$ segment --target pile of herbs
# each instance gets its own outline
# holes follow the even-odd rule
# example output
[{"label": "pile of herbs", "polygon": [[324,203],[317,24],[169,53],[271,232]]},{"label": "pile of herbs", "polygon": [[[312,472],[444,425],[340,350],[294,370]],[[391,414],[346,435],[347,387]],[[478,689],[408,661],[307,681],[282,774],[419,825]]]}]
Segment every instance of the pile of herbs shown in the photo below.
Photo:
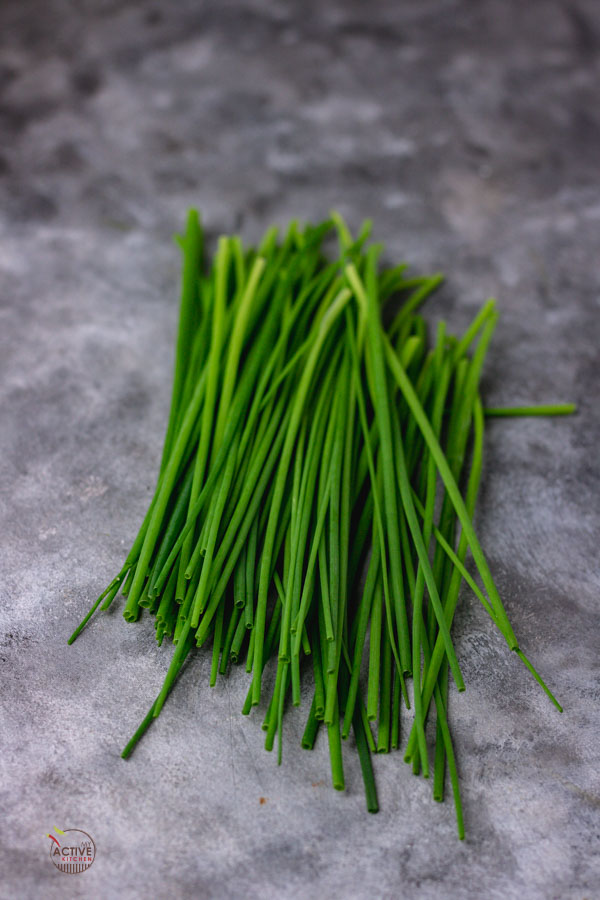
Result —
[{"label": "pile of herbs", "polygon": [[[410,706],[407,682],[411,678],[412,721],[404,756],[415,773],[433,774],[433,798],[443,800],[445,776],[449,774],[460,838],[464,832],[455,753],[448,721],[450,680],[460,693],[466,689],[450,633],[464,580],[513,652],[517,654],[559,710],[558,703],[519,646],[472,523],[481,476],[486,415],[559,414],[574,411],[572,406],[525,407],[485,410],[480,395],[481,372],[498,316],[494,301],[487,302],[461,337],[455,337],[441,321],[431,344],[419,306],[441,281],[441,276],[411,277],[404,266],[382,267],[380,245],[368,245],[371,225],[366,222],[355,239],[338,214],[314,227],[292,222],[282,237],[271,227],[256,249],[245,247],[239,237],[221,237],[213,259],[207,261],[199,216],[192,209],[180,244],[183,252],[182,294],[171,409],[155,493],[127,560],[69,640],[75,639],[98,606],[106,610],[121,593],[126,622],[136,622],[145,610],[153,618],[159,645],[167,638],[175,647],[164,686],[122,754],[126,758],[160,711],[188,654],[203,646],[212,654],[211,685],[233,665],[244,665],[251,678],[243,714],[264,701],[263,672],[271,665],[270,692],[264,705],[265,746],[282,756],[282,716],[302,703],[301,679],[313,686],[302,746],[311,750],[321,729],[328,740],[333,787],[344,790],[343,742],[352,734],[362,770],[368,811],[378,810],[371,754],[399,748],[401,708]],[[425,731],[427,719],[435,717],[435,748],[430,761]],[[335,235],[340,250],[332,261],[325,249]]]}]

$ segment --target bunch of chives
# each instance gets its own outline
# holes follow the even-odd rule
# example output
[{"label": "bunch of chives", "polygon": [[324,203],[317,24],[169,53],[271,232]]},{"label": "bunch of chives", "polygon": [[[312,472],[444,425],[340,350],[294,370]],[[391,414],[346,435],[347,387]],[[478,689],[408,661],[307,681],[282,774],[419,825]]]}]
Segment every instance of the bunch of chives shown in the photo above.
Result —
[{"label": "bunch of chives", "polygon": [[[158,645],[166,638],[176,646],[163,687],[122,754],[126,758],[160,711],[186,658],[196,647],[211,646],[211,687],[231,664],[244,664],[251,678],[243,714],[263,701],[263,672],[271,660],[276,674],[263,721],[266,747],[282,755],[282,719],[288,708],[301,706],[301,678],[310,679],[313,693],[301,746],[311,750],[322,726],[329,746],[333,787],[344,790],[343,743],[353,732],[363,775],[368,811],[379,809],[370,754],[400,747],[402,703],[409,707],[407,679],[412,677],[413,719],[404,754],[416,773],[431,774],[425,722],[434,714],[433,796],[442,801],[446,772],[450,778],[460,838],[464,832],[455,753],[447,719],[450,681],[462,692],[465,686],[450,633],[464,579],[504,638],[560,711],[560,706],[518,644],[472,523],[481,474],[485,416],[558,415],[575,411],[570,405],[484,409],[480,393],[481,371],[498,316],[494,300],[486,303],[461,338],[450,335],[442,321],[431,345],[419,307],[441,281],[441,276],[407,277],[405,264],[386,268],[379,264],[380,245],[368,246],[370,222],[353,238],[339,214],[314,227],[292,222],[283,236],[269,228],[257,248],[246,248],[238,237],[222,237],[209,264],[198,214],[191,209],[180,245],[183,253],[182,294],[171,407],[155,494],[125,563],[70,638],[76,638],[98,606],[106,610],[120,593],[125,597],[124,619],[135,623],[146,609],[154,618]],[[338,236],[339,257],[329,260],[323,247],[333,233]],[[479,581],[465,568],[469,550]]]}]

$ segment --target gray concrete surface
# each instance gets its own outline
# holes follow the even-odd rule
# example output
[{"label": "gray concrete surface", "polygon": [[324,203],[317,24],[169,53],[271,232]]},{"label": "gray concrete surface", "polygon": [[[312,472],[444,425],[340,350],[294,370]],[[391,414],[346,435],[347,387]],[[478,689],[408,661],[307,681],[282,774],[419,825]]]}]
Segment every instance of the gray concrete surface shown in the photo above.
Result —
[{"label": "gray concrete surface", "polygon": [[[599,468],[600,14],[595,0],[552,2],[428,0],[418,3],[133,2],[4,0],[0,13],[0,425],[1,854],[0,893],[3,898],[368,898],[581,900],[599,897],[600,771],[598,713]],[[489,426],[483,491],[476,521],[520,640],[561,698],[566,712],[556,713],[465,593],[455,633],[468,691],[450,700],[461,777],[468,839],[456,841],[451,804],[433,804],[429,785],[411,775],[398,753],[375,760],[382,812],[366,815],[357,760],[347,753],[347,794],[330,790],[326,744],[309,754],[297,747],[303,717],[289,716],[283,766],[263,750],[259,718],[239,715],[247,681],[241,672],[210,692],[207,660],[200,655],[187,667],[160,720],[127,763],[118,754],[161,684],[171,650],[156,648],[148,621],[126,626],[118,610],[97,620],[71,649],[65,638],[119,565],[149,500],[169,403],[179,259],[171,238],[192,203],[200,207],[211,236],[235,228],[254,240],[270,222],[323,216],[335,204],[354,225],[370,215],[392,258],[410,259],[415,271],[444,270],[448,283],[427,310],[460,330],[487,295],[497,296],[502,317],[484,377],[490,404],[577,400],[581,414],[568,420],[495,422]],[[89,872],[69,877],[52,868],[46,832],[54,827],[85,829],[97,843],[97,858]]]}]

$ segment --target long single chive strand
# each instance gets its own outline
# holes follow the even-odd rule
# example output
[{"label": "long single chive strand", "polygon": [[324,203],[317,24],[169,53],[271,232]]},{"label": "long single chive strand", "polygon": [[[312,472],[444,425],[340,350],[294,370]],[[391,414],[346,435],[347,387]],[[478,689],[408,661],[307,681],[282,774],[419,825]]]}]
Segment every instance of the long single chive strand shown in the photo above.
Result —
[{"label": "long single chive strand", "polygon": [[67,642],[69,645],[73,643],[84,628],[102,601],[106,598],[114,599],[118,592],[124,576],[120,575],[115,578],[99,596],[89,611],[71,635]]},{"label": "long single chive strand", "polygon": [[507,407],[484,407],[484,415],[487,417],[524,417],[547,416],[558,416],[571,415],[577,412],[577,405],[572,403],[554,404]]},{"label": "long single chive strand", "polygon": [[[128,758],[139,741],[157,716],[155,710],[156,700],[136,731],[123,750],[120,756],[124,759]],[[192,643],[189,639],[181,648],[177,667],[169,686],[169,691],[171,690],[185,660],[190,652]]]}]

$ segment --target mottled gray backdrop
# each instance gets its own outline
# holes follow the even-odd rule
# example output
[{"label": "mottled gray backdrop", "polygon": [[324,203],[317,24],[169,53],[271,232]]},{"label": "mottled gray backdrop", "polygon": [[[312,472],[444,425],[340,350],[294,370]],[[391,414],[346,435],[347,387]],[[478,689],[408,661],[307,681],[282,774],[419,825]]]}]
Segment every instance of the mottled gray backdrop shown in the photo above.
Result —
[{"label": "mottled gray backdrop", "polygon": [[[3,898],[371,898],[586,900],[599,897],[600,767],[598,715],[599,472],[600,16],[596,0],[421,0],[417,2],[112,2],[108,0],[3,0],[0,12],[0,486],[1,792],[0,891]],[[297,216],[315,219],[337,206],[354,226],[369,215],[392,260],[409,259],[415,272],[442,270],[449,277],[427,312],[460,330],[487,296],[497,296],[502,316],[485,373],[485,396],[490,404],[576,400],[581,412],[572,419],[491,422],[477,523],[517,634],[566,707],[559,716],[465,592],[455,634],[468,690],[449,703],[464,796],[467,840],[456,841],[452,805],[432,803],[429,784],[413,777],[398,753],[375,760],[382,812],[366,815],[357,759],[347,753],[347,794],[331,791],[325,740],[310,755],[298,747],[305,711],[287,718],[283,766],[263,750],[259,716],[239,716],[248,678],[240,671],[210,692],[206,658],[188,665],[161,718],[127,763],[118,754],[162,682],[171,650],[156,647],[149,621],[127,626],[118,611],[97,619],[71,649],[65,644],[69,631],[120,565],[150,498],[168,409],[177,307],[179,256],[171,239],[192,203],[200,207],[212,242],[219,232],[237,229],[254,241],[268,224]],[[98,845],[94,867],[75,877],[52,867],[46,833],[55,827],[86,829]]]}]

